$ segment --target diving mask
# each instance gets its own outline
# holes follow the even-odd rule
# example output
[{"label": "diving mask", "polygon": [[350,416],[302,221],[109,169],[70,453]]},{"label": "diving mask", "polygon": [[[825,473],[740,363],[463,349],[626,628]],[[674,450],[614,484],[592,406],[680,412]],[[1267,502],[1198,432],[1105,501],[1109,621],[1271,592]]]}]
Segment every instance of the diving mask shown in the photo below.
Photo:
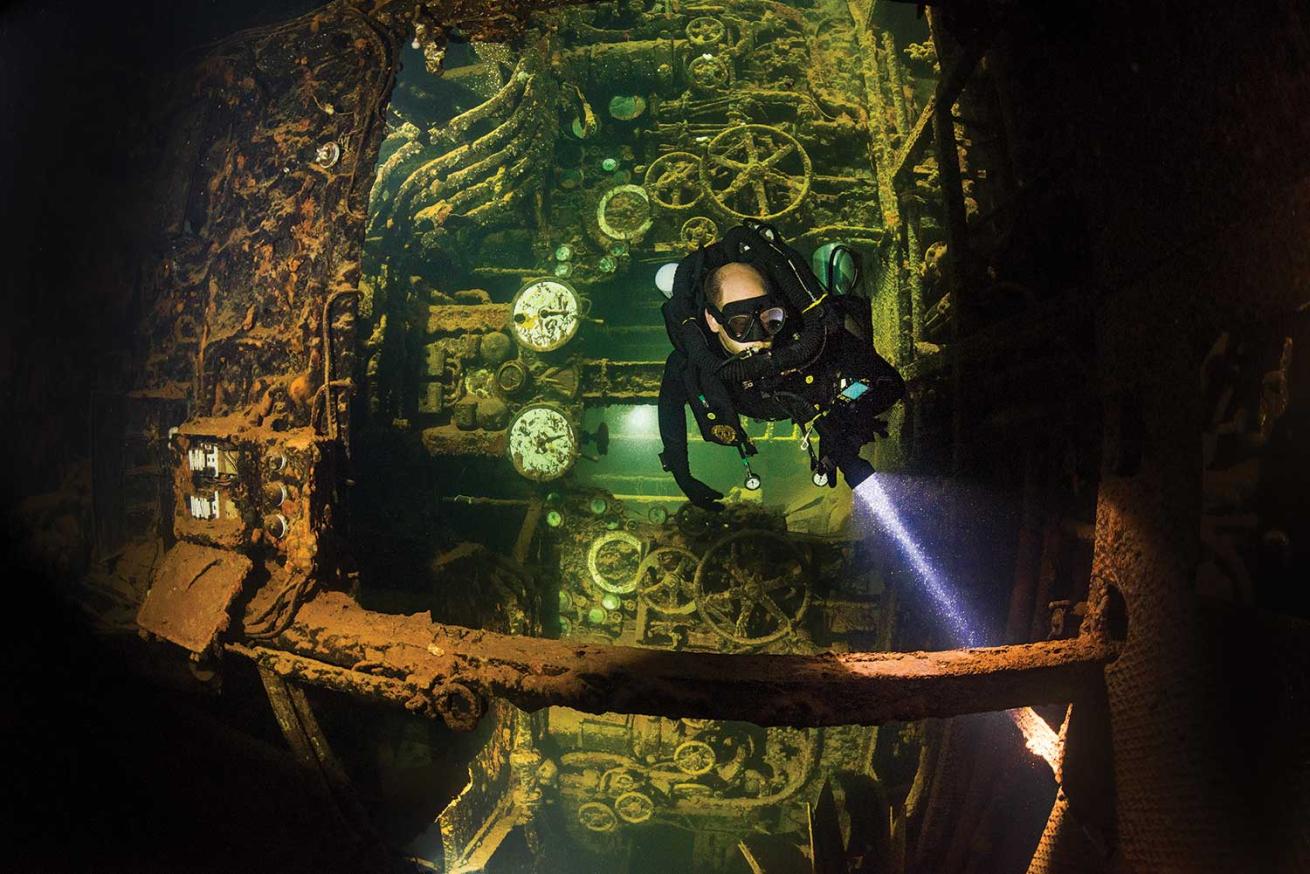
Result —
[{"label": "diving mask", "polygon": [[727,303],[722,309],[712,306],[708,307],[729,337],[738,342],[752,342],[769,340],[781,331],[786,321],[786,310],[775,302],[767,295]]}]

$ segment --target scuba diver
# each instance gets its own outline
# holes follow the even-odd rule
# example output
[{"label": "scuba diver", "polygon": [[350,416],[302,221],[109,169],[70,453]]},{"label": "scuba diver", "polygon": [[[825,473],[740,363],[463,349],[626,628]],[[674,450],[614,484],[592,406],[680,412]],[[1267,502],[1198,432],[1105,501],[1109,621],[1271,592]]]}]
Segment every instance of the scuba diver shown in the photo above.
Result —
[{"label": "scuba diver", "polygon": [[688,459],[684,406],[690,405],[704,440],[736,448],[746,471],[746,489],[759,489],[761,481],[750,468],[749,457],[758,451],[740,423],[741,414],[759,420],[791,420],[800,426],[815,485],[835,486],[838,469],[852,488],[867,479],[874,469],[858,452],[878,434],[886,437],[886,423],[877,417],[904,396],[903,378],[873,349],[870,302],[840,293],[835,277],[833,254],[828,261],[829,288],[825,288],[803,258],[768,225],[748,223],[729,230],[723,240],[698,250],[678,263],[662,312],[673,349],[666,362],[659,397],[660,461],[692,503],[707,509],[722,509],[722,493],[691,475]]}]

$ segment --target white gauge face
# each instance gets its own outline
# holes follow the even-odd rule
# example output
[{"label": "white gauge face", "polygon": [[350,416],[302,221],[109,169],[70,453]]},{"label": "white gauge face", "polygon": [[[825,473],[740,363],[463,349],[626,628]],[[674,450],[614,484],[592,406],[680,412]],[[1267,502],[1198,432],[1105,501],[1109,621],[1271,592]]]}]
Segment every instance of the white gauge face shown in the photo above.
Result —
[{"label": "white gauge face", "polygon": [[572,287],[555,280],[539,280],[520,290],[513,303],[511,313],[512,328],[519,343],[526,348],[538,352],[552,351],[565,345],[577,332],[580,319],[579,299]]},{"label": "white gauge face", "polygon": [[550,406],[539,405],[526,407],[519,412],[509,427],[508,442],[509,455],[514,466],[521,475],[536,481],[552,480],[561,476],[571,468],[578,455],[578,442],[577,433],[567,417],[559,410]]}]

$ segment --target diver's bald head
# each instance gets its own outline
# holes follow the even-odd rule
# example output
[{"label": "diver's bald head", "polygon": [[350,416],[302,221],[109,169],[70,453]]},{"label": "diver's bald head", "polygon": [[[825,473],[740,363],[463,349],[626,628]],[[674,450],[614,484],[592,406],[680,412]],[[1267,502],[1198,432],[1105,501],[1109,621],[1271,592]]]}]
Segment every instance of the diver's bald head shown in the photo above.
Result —
[{"label": "diver's bald head", "polygon": [[765,278],[757,269],[748,264],[740,262],[729,262],[710,272],[706,277],[704,287],[706,300],[715,308],[721,310],[726,304],[765,295],[768,291]]},{"label": "diver's bald head", "polygon": [[770,348],[772,344],[772,339],[743,342],[735,340],[724,331],[715,316],[710,310],[722,311],[723,307],[733,303],[767,295],[769,291],[764,275],[751,265],[740,262],[729,262],[710,272],[704,282],[704,293],[708,307],[704,313],[704,318],[711,331],[718,336],[720,342],[729,353],[733,354]]}]

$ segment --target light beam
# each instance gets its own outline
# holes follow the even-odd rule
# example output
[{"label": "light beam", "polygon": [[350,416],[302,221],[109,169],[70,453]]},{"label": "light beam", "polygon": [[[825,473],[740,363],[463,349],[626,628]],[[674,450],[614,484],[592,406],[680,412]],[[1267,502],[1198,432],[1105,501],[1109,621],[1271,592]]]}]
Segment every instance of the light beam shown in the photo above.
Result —
[{"label": "light beam", "polygon": [[[967,646],[979,646],[979,637],[966,618],[957,600],[905,525],[882,485],[879,474],[873,474],[855,489],[855,494],[881,525],[894,539],[934,603],[939,617],[954,633],[959,641]],[[1026,747],[1035,756],[1045,761],[1058,781],[1063,750],[1063,739],[1031,708],[1020,708],[1006,712],[1023,736]]]},{"label": "light beam", "polygon": [[857,487],[855,494],[883,527],[894,539],[935,605],[938,616],[964,646],[980,646],[979,635],[970,625],[957,600],[905,525],[882,485],[880,475],[874,474]]}]

